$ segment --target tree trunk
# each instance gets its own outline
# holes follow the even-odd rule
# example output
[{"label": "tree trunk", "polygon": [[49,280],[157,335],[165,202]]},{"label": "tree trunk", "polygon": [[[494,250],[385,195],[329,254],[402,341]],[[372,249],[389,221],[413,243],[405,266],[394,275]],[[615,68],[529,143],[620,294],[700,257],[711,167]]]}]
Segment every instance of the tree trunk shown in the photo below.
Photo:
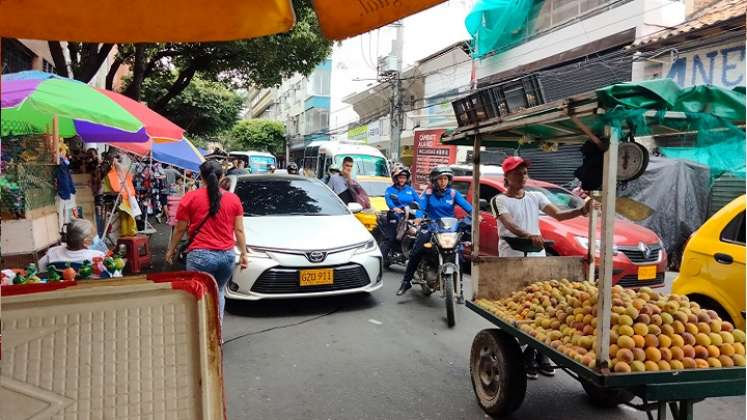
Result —
[{"label": "tree trunk", "polygon": [[62,47],[59,41],[48,41],[48,44],[50,51],[55,67],[55,73],[61,76],[66,77],[69,75],[66,61],[63,52]]},{"label": "tree trunk", "polygon": [[114,44],[108,43],[100,45],[96,43],[84,44],[84,54],[81,58],[81,62],[79,68],[79,74],[76,75],[76,79],[88,83],[96,75],[104,61],[105,61],[113,48]]},{"label": "tree trunk", "polygon": [[171,86],[165,95],[156,101],[157,102],[150,107],[157,112],[162,112],[169,101],[178,95],[189,85],[197,70],[196,64],[186,69],[181,71],[175,82]]},{"label": "tree trunk", "polygon": [[112,64],[107,74],[106,78],[106,82],[105,88],[108,90],[113,90],[113,84],[114,78],[119,68],[125,60],[127,56],[118,55]]},{"label": "tree trunk", "polygon": [[131,80],[127,88],[123,93],[134,100],[139,101],[140,97],[141,89],[144,78],[145,66],[146,66],[145,57],[145,50],[146,46],[143,44],[136,44],[134,56],[135,57],[132,71],[133,75]]}]

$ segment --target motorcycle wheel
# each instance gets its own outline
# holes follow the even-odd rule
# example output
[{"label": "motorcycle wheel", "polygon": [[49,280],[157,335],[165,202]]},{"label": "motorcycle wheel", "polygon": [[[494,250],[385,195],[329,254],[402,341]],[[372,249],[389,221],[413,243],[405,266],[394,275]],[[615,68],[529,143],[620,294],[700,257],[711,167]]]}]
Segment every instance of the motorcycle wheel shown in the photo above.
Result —
[{"label": "motorcycle wheel", "polygon": [[447,319],[447,324],[449,328],[455,327],[455,308],[454,289],[455,279],[457,274],[453,274],[453,275],[444,280],[443,285],[444,283],[445,300]]}]

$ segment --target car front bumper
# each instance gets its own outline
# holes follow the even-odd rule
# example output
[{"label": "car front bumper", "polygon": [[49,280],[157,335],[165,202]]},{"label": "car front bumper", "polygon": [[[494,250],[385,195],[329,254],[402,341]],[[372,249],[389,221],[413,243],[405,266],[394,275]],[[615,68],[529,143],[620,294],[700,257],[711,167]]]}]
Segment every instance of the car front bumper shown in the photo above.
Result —
[{"label": "car front bumper", "polygon": [[[374,292],[383,286],[383,271],[381,254],[377,247],[370,251],[358,254],[353,250],[329,254],[324,262],[312,264],[302,255],[268,252],[269,258],[261,257],[250,257],[248,268],[243,270],[237,265],[225,289],[225,296],[229,299],[256,301],[261,300],[317,297]],[[335,278],[333,285],[323,286],[299,286],[299,270],[313,270],[315,269],[333,269]]]}]

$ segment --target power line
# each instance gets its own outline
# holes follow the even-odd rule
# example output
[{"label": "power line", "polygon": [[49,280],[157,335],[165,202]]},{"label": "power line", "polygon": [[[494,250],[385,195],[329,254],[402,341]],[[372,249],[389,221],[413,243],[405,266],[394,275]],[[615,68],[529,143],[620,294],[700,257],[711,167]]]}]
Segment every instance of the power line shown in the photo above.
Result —
[{"label": "power line", "polygon": [[[564,75],[574,73],[590,65],[600,63],[607,65],[617,63],[629,64],[626,60],[638,61],[639,58],[653,57],[668,52],[682,53],[687,51],[687,45],[692,44],[696,49],[704,46],[703,41],[716,38],[723,38],[725,33],[738,31],[744,29],[744,25],[726,30],[721,33],[702,37],[680,43],[676,46],[667,47],[642,53],[637,48],[623,47],[617,52],[600,56],[598,52],[593,53],[598,57],[577,63],[579,67],[555,74],[545,73],[545,77],[559,78]],[[402,78],[402,80],[412,80],[410,87],[417,80],[472,61],[470,58],[424,73],[408,78]],[[458,92],[464,88],[469,88],[469,83],[455,88],[457,93],[434,95],[430,97],[419,97],[414,101],[454,98],[463,96],[464,92]],[[383,116],[388,106],[376,110],[358,121],[360,125],[366,124]],[[524,52],[526,54],[575,39],[580,36],[574,36],[565,38],[551,44],[546,44]],[[669,6],[669,3],[654,8],[645,10],[644,13],[637,14],[627,17],[624,21],[630,20],[659,9]],[[483,86],[475,92],[493,87],[497,85],[520,79],[522,76],[511,79],[504,80]],[[405,112],[420,110],[444,104],[442,101],[428,105],[408,108]],[[335,134],[340,130],[347,129],[350,123],[327,130],[327,134]],[[671,30],[671,28],[665,28],[644,36],[648,38],[654,38],[658,34]],[[585,27],[581,28],[585,31],[582,36],[589,37]],[[686,22],[700,19],[692,19]]]}]

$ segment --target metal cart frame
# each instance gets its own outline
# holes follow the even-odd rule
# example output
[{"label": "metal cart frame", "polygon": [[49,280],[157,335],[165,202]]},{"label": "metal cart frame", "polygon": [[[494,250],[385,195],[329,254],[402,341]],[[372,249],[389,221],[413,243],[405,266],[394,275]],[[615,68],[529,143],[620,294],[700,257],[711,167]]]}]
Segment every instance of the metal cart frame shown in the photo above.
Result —
[{"label": "metal cart frame", "polygon": [[[607,363],[609,352],[613,251],[618,148],[624,130],[605,125],[604,136],[609,140],[605,143],[589,128],[607,112],[597,101],[595,91],[562,100],[464,126],[444,136],[443,144],[473,146],[473,204],[480,201],[480,155],[482,146],[541,146],[548,143],[582,143],[588,140],[607,148],[604,158],[603,186],[600,197],[602,208],[598,311],[596,337],[597,369],[592,370],[539,341],[521,329],[520,325],[502,320],[473,302],[466,302],[469,308],[498,327],[493,330],[484,330],[477,335],[473,344],[471,362],[472,377],[478,402],[488,414],[500,416],[516,410],[522,403],[526,389],[526,379],[522,362],[514,359],[521,356],[519,344],[528,345],[544,353],[581,383],[594,402],[609,406],[628,402],[636,395],[645,403],[633,407],[646,410],[652,419],[651,409],[656,409],[658,420],[666,419],[668,406],[675,419],[692,419],[694,402],[710,397],[745,394],[745,368],[731,368],[632,373],[627,374],[611,373]],[[472,226],[473,250],[472,272],[474,299],[489,293],[492,297],[503,297],[534,281],[564,278],[576,280],[595,279],[595,240],[589,240],[589,253],[585,259],[577,257],[547,257],[527,263],[525,258],[506,258],[480,257],[480,222]],[[643,115],[652,134],[679,132],[686,115],[679,112],[648,111]],[[485,398],[485,390],[478,386],[480,381],[495,387],[496,399]],[[590,239],[596,231],[596,217],[590,217]],[[474,205],[472,219],[478,220],[480,208]],[[489,347],[493,353],[489,357],[483,353]],[[493,278],[481,279],[483,273]],[[490,281],[499,277],[500,282]]]}]

